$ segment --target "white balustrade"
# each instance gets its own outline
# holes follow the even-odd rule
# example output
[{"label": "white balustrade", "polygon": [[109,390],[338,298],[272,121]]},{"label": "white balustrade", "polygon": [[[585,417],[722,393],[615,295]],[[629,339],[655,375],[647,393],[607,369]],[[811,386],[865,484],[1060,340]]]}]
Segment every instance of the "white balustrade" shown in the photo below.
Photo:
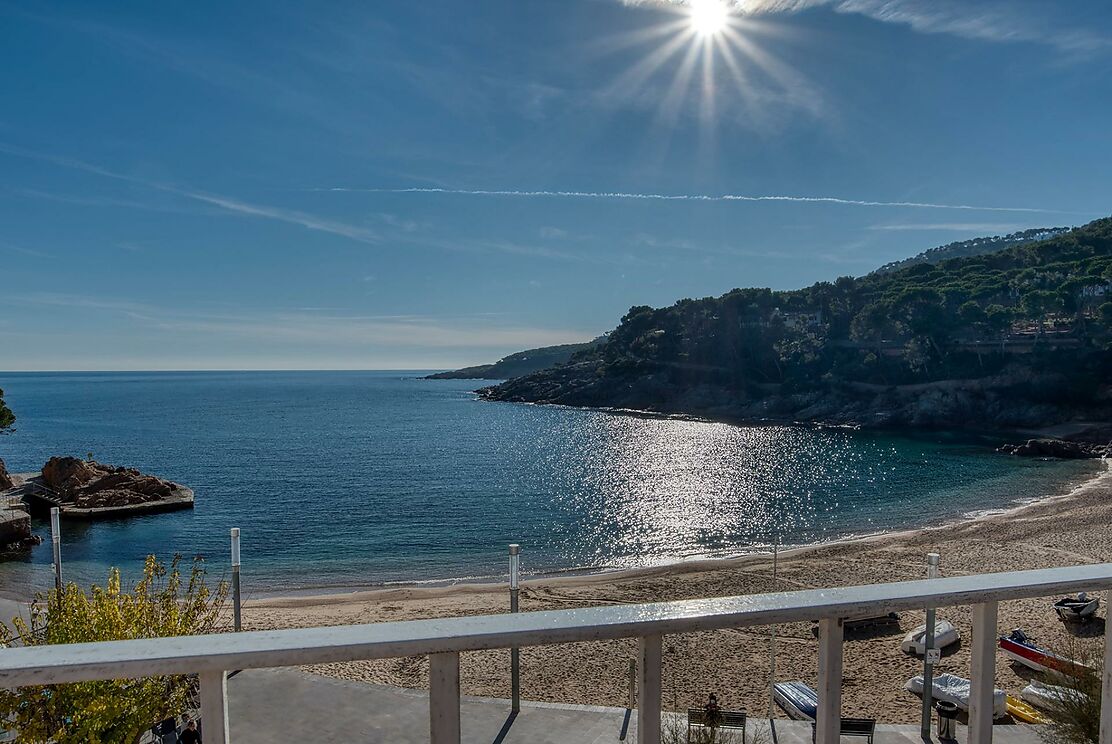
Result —
[{"label": "white balustrade", "polygon": [[[638,744],[656,744],[660,741],[662,640],[665,635],[815,620],[819,621],[819,703],[816,744],[837,744],[840,725],[843,632],[842,618],[957,605],[974,605],[971,676],[970,744],[991,743],[997,614],[998,601],[1112,589],[1112,563],[849,587],[635,605],[301,629],[4,649],[0,654],[0,688],[172,674],[199,675],[203,729],[208,744],[228,744],[226,670],[264,668],[426,655],[430,658],[430,728],[432,744],[458,744],[460,740],[460,653],[466,651],[632,638],[639,639]],[[1112,626],[1109,622],[1102,681],[1105,701],[1112,700]],[[1112,744],[1112,703],[1102,708],[1100,744]]]},{"label": "white balustrade", "polygon": [[818,705],[815,724],[816,744],[838,744],[840,740],[841,714],[841,693],[844,629],[843,621],[839,618],[824,618],[819,621],[818,678]]}]

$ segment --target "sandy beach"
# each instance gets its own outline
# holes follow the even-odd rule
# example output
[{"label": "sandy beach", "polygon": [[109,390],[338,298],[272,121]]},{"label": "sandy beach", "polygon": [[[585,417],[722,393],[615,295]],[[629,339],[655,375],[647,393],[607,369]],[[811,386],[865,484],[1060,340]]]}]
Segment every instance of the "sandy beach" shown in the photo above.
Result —
[{"label": "sandy beach", "polygon": [[[1112,471],[1106,467],[1100,474],[1063,494],[1004,512],[933,527],[781,552],[776,588],[784,590],[897,581],[923,577],[925,553],[941,552],[943,576],[1112,561]],[[523,582],[521,606],[528,611],[772,592],[772,557],[763,555],[624,572]],[[269,598],[250,601],[244,611],[245,625],[252,630],[498,613],[508,611],[504,585],[472,585],[441,588],[399,588],[337,595]],[[699,703],[713,690],[725,706],[761,714],[767,711],[770,637],[768,628],[669,636],[665,640],[664,704],[676,709]],[[534,700],[620,706],[628,700],[628,666],[636,646],[633,640],[522,649],[522,697]],[[898,651],[903,634],[923,621],[922,613],[903,613],[898,630],[846,635],[844,690],[845,713],[897,723],[917,721],[919,700],[902,688],[905,681],[921,670],[921,662]],[[1099,646],[1099,622],[1089,629],[1070,632],[1052,611],[1046,598],[1000,604],[1000,629],[1020,627],[1042,644],[1079,655]],[[309,667],[312,671],[344,678],[419,688],[427,685],[427,661],[422,657]],[[800,679],[815,684],[817,644],[809,623],[779,625],[776,657],[777,679]],[[461,671],[464,694],[508,697],[508,651],[465,654]],[[1000,660],[996,686],[1016,694],[1024,685],[1026,675]],[[968,676],[969,648],[966,642],[942,660],[940,670]],[[957,626],[965,640],[970,636],[969,608],[947,608],[939,613]]]}]

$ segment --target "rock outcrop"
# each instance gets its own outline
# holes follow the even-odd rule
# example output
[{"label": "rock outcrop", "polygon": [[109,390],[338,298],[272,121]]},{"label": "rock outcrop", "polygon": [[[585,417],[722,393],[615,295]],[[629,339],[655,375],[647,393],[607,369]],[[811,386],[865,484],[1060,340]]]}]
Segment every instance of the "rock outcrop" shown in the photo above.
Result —
[{"label": "rock outcrop", "polygon": [[1064,459],[1086,459],[1106,457],[1112,456],[1112,444],[1105,445],[1083,442],[1055,439],[1042,438],[1038,439],[1030,439],[1021,444],[1013,445],[1005,444],[996,451],[1019,456],[1032,457],[1044,457]]},{"label": "rock outcrop", "polygon": [[79,508],[97,508],[133,505],[166,499],[173,495],[175,488],[173,483],[150,475],[146,475],[135,469],[100,464],[94,461],[68,457],[53,457],[43,466],[42,474],[45,485],[60,495],[64,502]]},{"label": "rock outcrop", "polygon": [[7,471],[4,461],[0,458],[0,491],[14,487],[14,484]]}]

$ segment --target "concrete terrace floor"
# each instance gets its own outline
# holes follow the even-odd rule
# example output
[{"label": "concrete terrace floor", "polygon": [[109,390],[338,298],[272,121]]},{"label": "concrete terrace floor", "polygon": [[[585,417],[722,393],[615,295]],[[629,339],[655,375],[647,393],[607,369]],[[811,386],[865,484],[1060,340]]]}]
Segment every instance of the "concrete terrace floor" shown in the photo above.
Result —
[{"label": "concrete terrace floor", "polygon": [[[346,681],[287,669],[244,671],[228,681],[231,740],[237,744],[268,744],[279,741],[351,742],[406,744],[428,741],[428,699],[425,691]],[[465,696],[461,702],[462,740],[470,744],[612,744],[636,741],[636,713],[628,715],[626,709],[524,702],[517,718],[509,719],[509,701]],[[999,725],[994,728],[994,740],[1003,744],[1042,744],[1037,727],[1026,725]],[[916,726],[878,724],[875,744],[923,744]],[[775,720],[776,744],[811,744],[811,725],[803,722]],[[763,744],[773,744],[767,719],[750,719],[746,740]],[[966,742],[967,727],[958,726],[958,742]],[[685,741],[685,727],[680,723],[678,742]],[[864,744],[864,739],[846,738],[844,742]]]}]

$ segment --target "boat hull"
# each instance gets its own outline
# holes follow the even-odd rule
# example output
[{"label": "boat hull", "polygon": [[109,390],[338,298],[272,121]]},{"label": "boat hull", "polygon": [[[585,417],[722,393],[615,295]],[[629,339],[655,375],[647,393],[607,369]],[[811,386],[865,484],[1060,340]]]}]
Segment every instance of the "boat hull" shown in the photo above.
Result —
[{"label": "boat hull", "polygon": [[773,687],[773,697],[775,701],[788,716],[796,720],[814,721],[817,708],[817,693],[805,683],[798,681],[776,683]]},{"label": "boat hull", "polygon": [[[944,620],[939,620],[935,625],[934,647],[938,649],[944,649],[960,640],[958,632],[952,624]],[[916,628],[907,634],[901,644],[900,648],[905,653],[923,656],[925,646],[926,624]]]},{"label": "boat hull", "polygon": [[1004,656],[1017,663],[1036,671],[1051,674],[1078,677],[1088,670],[1083,665],[1032,644],[1022,643],[1007,637],[1000,637],[998,644],[1000,649]]}]

